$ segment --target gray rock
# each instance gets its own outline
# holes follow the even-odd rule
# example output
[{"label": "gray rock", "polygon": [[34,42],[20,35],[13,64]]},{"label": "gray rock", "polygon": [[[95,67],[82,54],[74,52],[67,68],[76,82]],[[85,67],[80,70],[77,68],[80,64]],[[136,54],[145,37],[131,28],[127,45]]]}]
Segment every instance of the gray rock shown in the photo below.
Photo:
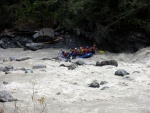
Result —
[{"label": "gray rock", "polygon": [[36,50],[48,47],[48,44],[42,43],[26,43],[26,47],[29,49],[34,50]]},{"label": "gray rock", "polygon": [[87,64],[83,61],[79,60],[76,62],[75,63],[75,64],[79,65],[83,65]]},{"label": "gray rock", "polygon": [[22,58],[16,59],[16,61],[23,61],[28,60],[33,58],[30,57],[26,57]]},{"label": "gray rock", "polygon": [[8,102],[17,101],[17,99],[16,99],[12,96],[10,92],[3,90],[4,91],[0,91],[0,102]]},{"label": "gray rock", "polygon": [[74,64],[70,64],[72,65],[68,66],[68,70],[73,70],[78,67]]},{"label": "gray rock", "polygon": [[5,71],[5,74],[11,74],[11,72],[9,71]]},{"label": "gray rock", "polygon": [[5,67],[0,67],[0,71],[6,72],[4,71],[6,71]]},{"label": "gray rock", "polygon": [[46,68],[46,66],[44,65],[35,65],[31,68],[36,69]]},{"label": "gray rock", "polygon": [[106,86],[101,89],[101,90],[105,90],[109,88],[110,87]]},{"label": "gray rock", "polygon": [[15,61],[16,59],[14,57],[10,57],[10,61]]},{"label": "gray rock", "polygon": [[117,68],[118,64],[117,61],[113,60],[107,60],[109,61],[96,62],[96,66],[102,66],[109,65],[116,66]]},{"label": "gray rock", "polygon": [[25,71],[27,69],[25,68],[21,67],[23,68],[15,68],[14,71],[19,71],[17,70]]},{"label": "gray rock", "polygon": [[9,83],[7,81],[3,81],[4,86],[5,85]]},{"label": "gray rock", "polygon": [[25,69],[25,73],[33,73],[33,70],[29,69]]},{"label": "gray rock", "polygon": [[100,84],[101,85],[107,84],[109,82],[105,81],[101,81]]},{"label": "gray rock", "polygon": [[89,83],[89,87],[98,88],[100,87],[100,85],[97,80],[94,80],[90,85]]},{"label": "gray rock", "polygon": [[6,68],[4,69],[9,70],[13,71],[11,70],[13,70],[13,66],[9,65],[4,67]]},{"label": "gray rock", "polygon": [[123,69],[118,69],[115,73],[115,75],[119,76],[123,76],[122,77],[126,75],[127,75],[131,74],[129,73]]},{"label": "gray rock", "polygon": [[46,37],[54,38],[54,30],[50,28],[44,28],[42,29],[33,35],[33,37],[34,39],[39,37],[43,37],[48,36]]},{"label": "gray rock", "polygon": [[60,64],[59,68],[60,67],[68,67],[64,64]]},{"label": "gray rock", "polygon": [[7,62],[11,61],[7,58],[3,59],[3,62]]},{"label": "gray rock", "polygon": [[50,58],[43,58],[40,60],[53,60]]}]

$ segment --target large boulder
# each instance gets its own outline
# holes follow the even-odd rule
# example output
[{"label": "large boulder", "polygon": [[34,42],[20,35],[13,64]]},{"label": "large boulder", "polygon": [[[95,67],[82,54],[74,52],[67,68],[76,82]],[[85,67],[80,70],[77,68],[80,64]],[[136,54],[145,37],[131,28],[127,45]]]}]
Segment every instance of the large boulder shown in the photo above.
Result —
[{"label": "large boulder", "polygon": [[[44,41],[47,40],[45,41],[49,40],[53,40],[54,38],[54,30],[50,28],[44,28],[42,29],[33,35],[33,38],[41,41],[43,39]],[[45,38],[40,38],[43,37]]]},{"label": "large boulder", "polygon": [[99,88],[100,86],[100,85],[97,80],[94,80],[93,82],[89,84],[89,87],[95,88]]},{"label": "large boulder", "polygon": [[122,77],[126,75],[129,75],[130,73],[123,69],[118,69],[115,73],[115,75],[119,76],[123,76]]},{"label": "large boulder", "polygon": [[17,99],[16,99],[12,96],[10,92],[3,90],[4,91],[0,91],[0,102],[8,102],[17,101]]}]

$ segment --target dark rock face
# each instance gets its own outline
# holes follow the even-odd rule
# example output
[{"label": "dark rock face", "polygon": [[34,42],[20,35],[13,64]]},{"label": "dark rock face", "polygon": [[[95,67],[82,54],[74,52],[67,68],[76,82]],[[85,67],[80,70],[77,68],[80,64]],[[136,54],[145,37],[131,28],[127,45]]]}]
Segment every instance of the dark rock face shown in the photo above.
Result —
[{"label": "dark rock face", "polygon": [[138,29],[134,28],[134,30],[132,29],[125,28],[118,30],[118,32],[115,32],[111,34],[110,32],[109,35],[110,36],[105,36],[105,38],[102,38],[96,42],[96,46],[100,49],[105,50],[116,53],[124,52],[128,53],[132,53],[137,51],[142,48],[149,46],[150,46],[150,38],[149,38],[150,36],[146,31],[142,29]]},{"label": "dark rock face", "polygon": [[[39,42],[43,42],[46,41],[45,42],[48,41],[55,39],[54,38],[54,30],[50,28],[44,28],[42,29],[33,35],[34,40],[38,41]],[[44,37],[46,38],[43,38]],[[43,40],[43,39],[44,39],[44,40]]]},{"label": "dark rock face", "polygon": [[131,74],[129,73],[123,69],[118,69],[115,73],[115,75],[119,76],[123,76],[122,77],[126,75],[127,75]]},{"label": "dark rock face", "polygon": [[8,102],[17,101],[17,99],[16,99],[12,96],[10,92],[3,90],[4,91],[0,91],[0,102]]},{"label": "dark rock face", "polygon": [[[70,31],[66,31],[62,29],[60,30],[55,30],[48,28],[44,28],[40,30],[36,33],[34,30],[30,30],[14,31],[5,30],[5,32],[0,34],[0,47],[5,49],[7,48],[11,48],[20,47],[25,49],[23,50],[36,50],[44,48],[68,48],[70,49],[83,46],[91,45],[95,44],[98,49],[117,53],[121,52],[132,53],[130,52],[135,52],[140,49],[145,47],[150,46],[150,35],[149,30],[146,31],[142,29],[129,29],[123,28],[119,30],[115,30],[118,32],[110,32],[113,30],[103,31],[105,27],[101,25],[97,28],[101,31],[100,35],[96,35],[93,37],[93,32],[86,32],[78,29],[74,32]],[[49,41],[53,41],[51,43],[47,44],[39,44],[38,46],[38,43],[49,42]],[[55,41],[54,40],[61,36],[63,38],[62,39],[58,41],[59,40]]]},{"label": "dark rock face", "polygon": [[33,50],[33,51],[44,48],[75,48],[77,47],[90,45],[92,44],[89,40],[88,38],[79,37],[73,34],[69,35],[69,32],[65,31],[63,33],[61,29],[61,31],[54,31],[53,29],[49,28],[43,28],[36,33],[35,31],[31,30],[19,30],[15,31],[5,30],[3,34],[2,32],[0,35],[0,47],[5,49],[10,48],[15,48],[17,47],[24,48],[24,50]]},{"label": "dark rock face", "polygon": [[100,86],[100,85],[97,80],[94,80],[90,85],[89,83],[89,87],[95,88],[99,88]]},{"label": "dark rock face", "polygon": [[103,66],[108,65],[112,65],[117,67],[118,65],[117,61],[113,60],[109,60],[107,61],[98,62],[97,61],[96,66]]}]

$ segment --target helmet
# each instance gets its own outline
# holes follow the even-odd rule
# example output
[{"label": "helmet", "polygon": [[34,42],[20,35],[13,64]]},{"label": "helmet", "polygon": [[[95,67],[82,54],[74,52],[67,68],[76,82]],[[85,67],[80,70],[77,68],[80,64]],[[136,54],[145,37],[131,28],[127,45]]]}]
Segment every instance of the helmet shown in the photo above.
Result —
[{"label": "helmet", "polygon": [[86,49],[90,48],[88,47],[90,46],[86,46]]}]

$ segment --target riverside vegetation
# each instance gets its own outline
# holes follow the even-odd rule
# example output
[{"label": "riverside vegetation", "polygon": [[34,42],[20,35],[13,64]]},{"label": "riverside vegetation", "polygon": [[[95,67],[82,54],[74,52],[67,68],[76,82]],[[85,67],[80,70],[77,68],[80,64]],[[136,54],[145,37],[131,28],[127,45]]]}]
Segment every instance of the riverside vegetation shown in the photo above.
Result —
[{"label": "riverside vegetation", "polygon": [[[39,28],[50,27],[54,29],[65,30],[70,31],[75,30],[78,35],[85,37],[92,40],[100,48],[110,50],[113,52],[120,52],[124,51],[129,48],[132,51],[137,51],[139,48],[149,46],[150,38],[149,40],[150,32],[150,4],[149,0],[108,0],[102,1],[104,0],[62,0],[64,1],[58,0],[1,0],[0,9],[0,26],[1,26],[0,30],[2,31],[9,28],[20,29],[35,29]],[[114,51],[110,49],[115,48]],[[124,45],[121,44],[124,43]]]}]

